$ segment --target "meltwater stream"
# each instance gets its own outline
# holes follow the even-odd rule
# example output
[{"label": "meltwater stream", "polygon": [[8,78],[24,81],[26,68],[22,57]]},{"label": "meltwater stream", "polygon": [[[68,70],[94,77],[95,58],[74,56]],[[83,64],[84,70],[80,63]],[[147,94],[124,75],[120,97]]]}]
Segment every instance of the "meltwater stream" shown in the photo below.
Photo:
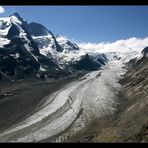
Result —
[{"label": "meltwater stream", "polygon": [[51,141],[61,142],[67,139],[66,138],[71,136],[83,129],[92,122],[92,120],[102,117],[107,114],[113,114],[118,103],[116,100],[116,94],[120,88],[118,81],[121,76],[125,71],[120,63],[116,63],[119,61],[111,61],[102,69],[88,74],[76,81],[69,84],[60,90],[50,95],[46,102],[42,105],[38,111],[23,121],[15,125],[15,127],[6,130],[0,134],[0,142],[34,142],[46,140]]}]

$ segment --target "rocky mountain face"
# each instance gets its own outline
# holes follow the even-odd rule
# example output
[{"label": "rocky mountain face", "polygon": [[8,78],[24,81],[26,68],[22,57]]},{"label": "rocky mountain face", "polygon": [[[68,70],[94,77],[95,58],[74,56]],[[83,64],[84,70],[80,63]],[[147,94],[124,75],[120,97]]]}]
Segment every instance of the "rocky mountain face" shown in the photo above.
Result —
[{"label": "rocky mountain face", "polygon": [[[31,35],[36,37],[41,36],[51,35],[50,36],[50,41],[48,42],[52,42],[52,48],[59,52],[62,52],[63,50],[63,49],[58,43],[55,37],[52,32],[47,29],[47,28],[40,24],[33,22],[29,24],[30,32]],[[42,40],[39,41],[42,43]],[[38,46],[40,46],[39,43]],[[43,45],[44,47],[44,44]]]},{"label": "rocky mountain face", "polygon": [[62,36],[56,36],[44,26],[38,23],[33,22],[28,24],[24,19],[20,17],[18,13],[14,13],[14,14],[7,18],[0,18],[0,66],[1,78],[3,74],[4,75],[14,78],[21,78],[33,76],[34,77],[40,77],[44,78],[47,77],[51,78],[67,76],[81,71],[89,71],[98,69],[107,62],[107,58],[102,54],[98,55],[97,60],[94,60],[92,56],[85,53],[80,50],[78,46]]},{"label": "rocky mountain face", "polygon": [[83,56],[82,57],[79,61],[74,61],[76,62],[72,63],[72,67],[78,70],[87,70],[89,71],[98,70],[98,68],[101,68],[103,64],[104,66],[105,64],[105,63],[107,60],[106,56],[103,54],[100,55],[100,58],[98,55],[97,58],[93,56],[87,54]]},{"label": "rocky mountain face", "polygon": [[141,55],[139,58],[135,57],[137,58],[133,58],[127,63],[125,64],[132,70],[137,70],[142,67],[143,67],[143,65],[147,64],[148,58],[147,54],[148,56],[148,47],[146,47],[142,50]]},{"label": "rocky mountain face", "polygon": [[128,71],[125,74],[123,78],[120,82],[122,85],[122,93],[127,100],[127,106],[119,120],[118,124],[122,133],[124,133],[123,137],[125,142],[144,142],[148,141],[148,122],[147,118],[148,106],[148,79],[147,74],[148,76],[148,56],[147,58],[148,47],[147,47],[142,50],[141,55],[139,58],[135,58],[131,60],[127,63],[127,67],[126,67]]}]

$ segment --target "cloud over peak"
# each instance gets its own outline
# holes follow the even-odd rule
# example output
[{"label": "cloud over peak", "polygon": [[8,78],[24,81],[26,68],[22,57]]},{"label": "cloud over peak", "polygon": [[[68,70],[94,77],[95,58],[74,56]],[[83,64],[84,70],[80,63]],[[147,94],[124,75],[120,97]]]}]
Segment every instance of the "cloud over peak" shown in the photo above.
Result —
[{"label": "cloud over peak", "polygon": [[0,13],[5,13],[5,11],[4,7],[0,6]]},{"label": "cloud over peak", "polygon": [[141,52],[143,48],[146,48],[144,47],[148,46],[148,37],[141,39],[143,38],[139,38],[133,37],[131,38],[118,40],[114,42],[110,42],[94,43],[80,43],[77,45],[85,51],[88,52],[96,51],[94,52],[101,52],[99,53],[104,52],[128,52],[132,50],[134,51],[138,51]]}]

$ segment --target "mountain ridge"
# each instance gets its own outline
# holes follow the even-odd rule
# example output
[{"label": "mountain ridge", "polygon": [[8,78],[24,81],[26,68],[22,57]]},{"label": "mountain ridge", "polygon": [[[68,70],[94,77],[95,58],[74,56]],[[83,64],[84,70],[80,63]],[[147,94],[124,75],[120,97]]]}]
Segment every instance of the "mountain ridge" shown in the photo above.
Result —
[{"label": "mountain ridge", "polygon": [[[40,77],[40,75],[47,75],[44,77],[50,77],[54,76],[56,72],[56,77],[60,76],[60,73],[65,73],[65,76],[72,75],[78,71],[82,70],[87,71],[98,69],[105,64],[102,64],[94,62],[91,58],[87,58],[88,62],[92,63],[88,69],[83,62],[83,68],[78,68],[80,63],[75,61],[84,61],[83,56],[90,57],[84,52],[80,51],[80,48],[76,44],[61,36],[56,36],[49,30],[45,27],[39,23],[32,22],[30,23],[26,22],[18,13],[15,13],[6,19],[0,19],[0,34],[5,34],[0,38],[8,42],[2,44],[0,41],[1,47],[0,49],[1,57],[0,71],[11,77],[16,78],[24,78],[23,74],[27,75],[28,73],[32,74],[36,77]],[[106,58],[99,56],[101,63],[105,63],[107,62]],[[96,68],[90,68],[96,66]],[[17,76],[21,74],[23,76]],[[71,66],[76,65],[78,66]]]}]

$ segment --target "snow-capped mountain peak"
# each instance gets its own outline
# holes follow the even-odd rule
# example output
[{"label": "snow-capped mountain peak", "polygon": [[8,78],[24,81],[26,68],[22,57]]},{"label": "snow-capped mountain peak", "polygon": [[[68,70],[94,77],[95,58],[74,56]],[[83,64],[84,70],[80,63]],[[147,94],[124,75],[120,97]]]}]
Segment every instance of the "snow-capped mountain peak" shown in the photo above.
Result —
[{"label": "snow-capped mountain peak", "polygon": [[10,16],[10,19],[11,23],[22,25],[22,23],[23,19],[20,17],[18,13],[14,13],[14,14]]},{"label": "snow-capped mountain peak", "polygon": [[[15,13],[9,17],[5,18],[0,18],[0,57],[1,55],[0,62],[0,71],[8,75],[18,76],[31,73],[35,73],[37,76],[40,72],[43,76],[43,73],[49,76],[45,77],[58,77],[64,74],[73,74],[79,71],[88,70],[93,70],[99,68],[106,62],[107,62],[105,58],[101,54],[96,55],[97,59],[93,60],[93,55],[89,55],[85,52],[79,48],[80,47],[65,37],[60,35],[60,36],[55,35],[48,29],[44,26],[38,23],[33,22],[29,23],[22,18],[20,16],[18,13]],[[57,74],[60,73],[60,75]]]},{"label": "snow-capped mountain peak", "polygon": [[69,51],[74,50],[72,51],[77,50],[79,50],[78,44],[77,46],[74,42],[73,44],[70,40],[67,40],[69,39],[63,36],[60,35],[56,37],[56,38],[58,42],[63,48],[65,51]]}]

